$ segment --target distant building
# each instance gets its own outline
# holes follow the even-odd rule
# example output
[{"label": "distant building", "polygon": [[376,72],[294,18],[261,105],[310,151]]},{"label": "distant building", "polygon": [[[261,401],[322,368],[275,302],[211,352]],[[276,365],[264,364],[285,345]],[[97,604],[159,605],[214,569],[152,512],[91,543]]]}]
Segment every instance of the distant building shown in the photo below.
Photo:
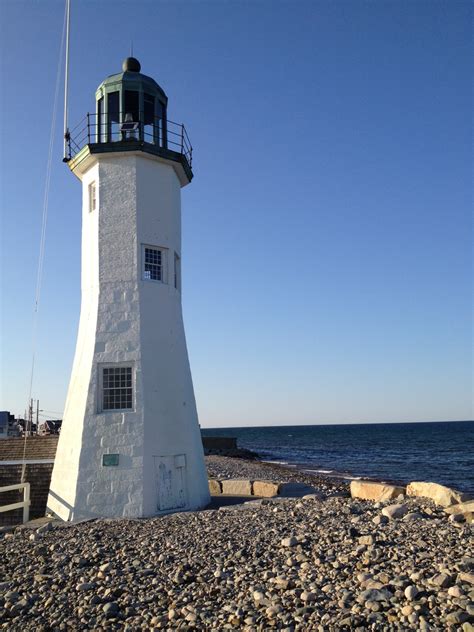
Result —
[{"label": "distant building", "polygon": [[10,413],[7,411],[0,411],[0,439],[4,439],[8,437],[8,425],[9,417]]},{"label": "distant building", "polygon": [[51,435],[59,435],[62,423],[62,420],[47,420],[40,423],[38,430],[38,435],[42,436]]},{"label": "distant building", "polygon": [[31,423],[27,420],[20,418],[16,420],[19,428],[20,435],[25,436],[25,434],[28,436],[33,436],[37,434],[37,425],[31,421]]},{"label": "distant building", "polygon": [[12,437],[17,437],[21,435],[21,430],[19,425],[13,414],[8,411],[0,411],[0,439],[4,439]]}]

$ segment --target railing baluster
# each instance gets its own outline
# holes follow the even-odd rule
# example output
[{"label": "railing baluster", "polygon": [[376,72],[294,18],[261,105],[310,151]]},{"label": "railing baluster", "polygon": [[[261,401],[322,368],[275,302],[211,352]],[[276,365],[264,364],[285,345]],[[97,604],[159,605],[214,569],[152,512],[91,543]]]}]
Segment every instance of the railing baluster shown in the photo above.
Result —
[{"label": "railing baluster", "polygon": [[23,501],[21,502],[12,503],[7,505],[0,505],[0,513],[7,512],[22,508],[23,510],[23,523],[28,522],[29,518],[30,496],[30,483],[26,482],[27,483],[14,484],[0,487],[0,492],[6,492],[23,489]]},{"label": "railing baluster", "polygon": [[24,503],[23,512],[23,522],[24,524],[28,522],[29,520],[30,495],[30,483],[26,482],[28,483],[25,483],[23,500],[25,504]]},{"label": "railing baluster", "polygon": [[[132,132],[136,141],[148,144],[154,144],[157,148],[168,149],[185,157],[189,167],[191,167],[193,149],[185,125],[159,117],[150,120],[147,128],[145,124],[145,112],[140,112],[137,121],[132,121],[138,124],[137,129]],[[69,159],[73,159],[86,145],[96,142],[110,143],[124,141],[126,132],[122,132],[122,124],[107,118],[100,118],[95,114],[88,113],[73,130],[68,139]],[[119,112],[119,120],[123,118]],[[103,140],[101,133],[105,134]]]}]

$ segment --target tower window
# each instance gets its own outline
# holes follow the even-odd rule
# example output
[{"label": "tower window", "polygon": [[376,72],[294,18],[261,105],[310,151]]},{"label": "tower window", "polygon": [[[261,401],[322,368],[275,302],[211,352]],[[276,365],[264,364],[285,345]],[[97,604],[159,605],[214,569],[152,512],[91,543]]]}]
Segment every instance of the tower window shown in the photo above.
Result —
[{"label": "tower window", "polygon": [[116,366],[112,367],[108,366],[102,368],[102,404],[101,411],[118,410],[131,410],[133,407],[133,395],[132,370],[132,366]]},{"label": "tower window", "polygon": [[148,246],[143,246],[143,279],[147,280],[158,281],[166,283],[166,249]]},{"label": "tower window", "polygon": [[182,289],[181,288],[181,272],[180,257],[175,251],[174,256],[174,287],[178,290]]},{"label": "tower window", "polygon": [[97,205],[96,186],[96,182],[91,182],[89,185],[89,211],[91,212],[96,210]]}]

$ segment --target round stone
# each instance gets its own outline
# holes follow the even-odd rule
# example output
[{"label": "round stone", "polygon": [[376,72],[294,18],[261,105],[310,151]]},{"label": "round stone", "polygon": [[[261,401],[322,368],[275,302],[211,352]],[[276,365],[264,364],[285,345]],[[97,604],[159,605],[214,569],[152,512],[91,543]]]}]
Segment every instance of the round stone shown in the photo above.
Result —
[{"label": "round stone", "polygon": [[448,595],[452,597],[458,598],[463,597],[464,593],[460,587],[456,585],[451,587],[448,590]]},{"label": "round stone", "polygon": [[406,587],[404,593],[406,598],[410,601],[411,601],[415,600],[419,592],[418,588],[414,585],[408,585],[410,586]]},{"label": "round stone", "polygon": [[106,616],[114,617],[118,612],[119,610],[118,604],[115,602],[108,602],[110,603],[106,603],[103,607],[103,611]]}]

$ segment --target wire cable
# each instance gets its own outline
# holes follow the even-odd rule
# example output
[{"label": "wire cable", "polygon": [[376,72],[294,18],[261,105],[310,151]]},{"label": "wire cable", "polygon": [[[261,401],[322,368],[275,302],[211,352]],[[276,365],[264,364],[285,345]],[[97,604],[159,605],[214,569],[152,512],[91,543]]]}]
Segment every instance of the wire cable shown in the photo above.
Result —
[{"label": "wire cable", "polygon": [[[56,78],[50,136],[46,170],[45,183],[43,202],[41,231],[37,271],[35,293],[33,316],[32,333],[32,357],[27,404],[29,410],[32,390],[36,357],[37,341],[38,315],[41,295],[47,223],[53,152],[61,77],[62,64],[66,32],[67,20],[67,4],[66,6],[59,55]],[[26,456],[27,439],[26,420],[25,423],[25,430],[21,482],[25,482],[26,468],[25,456]]]}]

